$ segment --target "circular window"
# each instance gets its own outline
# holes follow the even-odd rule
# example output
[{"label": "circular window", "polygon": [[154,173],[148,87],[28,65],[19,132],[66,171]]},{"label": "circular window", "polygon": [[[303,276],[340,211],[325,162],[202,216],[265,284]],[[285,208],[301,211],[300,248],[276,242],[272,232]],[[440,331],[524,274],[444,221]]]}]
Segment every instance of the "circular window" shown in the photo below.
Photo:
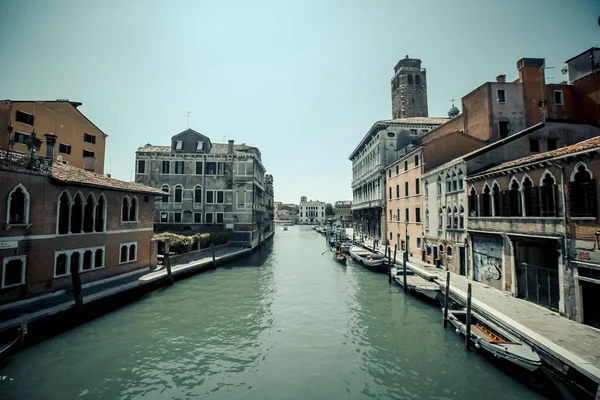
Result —
[{"label": "circular window", "polygon": [[393,132],[388,132],[387,135],[389,137],[395,137],[395,133]]}]

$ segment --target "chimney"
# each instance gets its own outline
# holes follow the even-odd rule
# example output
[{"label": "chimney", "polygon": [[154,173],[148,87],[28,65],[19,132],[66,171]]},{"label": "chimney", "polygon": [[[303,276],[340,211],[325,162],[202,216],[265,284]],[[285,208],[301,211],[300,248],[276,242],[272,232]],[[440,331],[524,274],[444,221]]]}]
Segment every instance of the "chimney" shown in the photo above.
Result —
[{"label": "chimney", "polygon": [[496,77],[496,81],[500,83],[505,83],[506,75],[499,75]]},{"label": "chimney", "polygon": [[228,149],[227,153],[229,154],[233,154],[234,142],[234,140],[229,140],[228,143]]},{"label": "chimney", "polygon": [[46,157],[53,160],[54,158],[54,150],[57,137],[54,133],[48,133],[44,135],[46,138]]}]

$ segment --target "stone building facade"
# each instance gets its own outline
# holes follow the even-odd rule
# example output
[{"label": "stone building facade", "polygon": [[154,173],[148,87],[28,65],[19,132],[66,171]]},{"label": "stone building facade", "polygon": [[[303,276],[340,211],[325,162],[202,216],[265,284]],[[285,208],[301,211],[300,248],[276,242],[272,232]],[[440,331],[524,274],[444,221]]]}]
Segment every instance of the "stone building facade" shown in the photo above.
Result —
[{"label": "stone building facade", "polygon": [[83,284],[145,268],[156,267],[156,247],[152,241],[153,233],[152,219],[155,196],[161,194],[159,190],[137,183],[123,182],[52,160],[55,137],[48,134],[47,157],[25,155],[0,149],[0,218],[4,223],[0,235],[0,260],[2,264],[0,283],[0,304],[72,288],[72,274],[79,273]]},{"label": "stone building facade", "polygon": [[308,200],[303,196],[300,202],[299,207],[298,223],[303,224],[323,224],[327,218],[325,214],[325,206],[326,206],[324,202]]},{"label": "stone building facade", "polygon": [[259,149],[245,144],[235,145],[232,139],[226,144],[214,143],[206,136],[191,129],[187,129],[171,138],[171,146],[154,146],[149,144],[138,149],[136,153],[136,181],[162,190],[163,194],[157,204],[157,211],[154,216],[155,228],[159,231],[187,231],[198,232],[225,231],[231,234],[230,241],[256,244],[264,239],[265,215],[270,200],[272,206],[272,195],[268,195],[264,168]]},{"label": "stone building facade", "polygon": [[426,70],[421,67],[421,60],[409,58],[407,54],[406,58],[400,60],[396,65],[394,69],[394,75],[391,81],[392,113],[392,119],[416,117],[428,117],[427,92]]},{"label": "stone building facade", "polygon": [[352,201],[344,200],[334,202],[334,219],[338,221],[342,221],[346,223],[352,223]]},{"label": "stone building facade", "polygon": [[353,176],[352,181],[353,198],[352,203],[353,219],[357,237],[364,239],[381,239],[386,237],[385,195],[386,165],[398,159],[402,154],[403,149],[410,144],[419,144],[422,136],[448,120],[445,118],[425,118],[417,117],[382,121],[376,122],[348,158],[352,161]]},{"label": "stone building facade", "polygon": [[570,318],[600,328],[600,311],[598,304],[600,289],[600,263],[598,214],[598,184],[595,178],[600,171],[600,163],[597,156],[600,151],[600,137],[595,137],[570,146],[503,163],[467,178],[469,193],[469,216],[467,225],[471,249],[472,278],[518,297],[557,311]]}]

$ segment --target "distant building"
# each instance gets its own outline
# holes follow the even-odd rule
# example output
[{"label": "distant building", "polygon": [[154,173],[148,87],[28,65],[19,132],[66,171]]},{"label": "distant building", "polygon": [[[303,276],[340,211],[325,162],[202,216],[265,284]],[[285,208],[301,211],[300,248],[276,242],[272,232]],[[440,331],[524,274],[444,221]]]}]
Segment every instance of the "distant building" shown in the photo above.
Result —
[{"label": "distant building", "polygon": [[72,275],[80,273],[83,284],[141,269],[156,267],[156,247],[152,241],[153,233],[152,218],[155,196],[160,195],[160,190],[137,183],[120,181],[55,161],[53,155],[57,136],[48,134],[44,145],[46,156],[23,154],[0,148],[0,193],[4,194],[0,199],[0,217],[6,229],[0,230],[0,260],[2,264],[0,284],[0,304],[72,288]]},{"label": "distant building", "polygon": [[334,205],[334,219],[340,221],[348,223],[352,223],[352,201],[345,200],[341,201],[336,201]]},{"label": "distant building", "polygon": [[325,210],[325,203],[318,201],[308,201],[305,196],[303,196],[299,205],[299,217],[298,222],[301,224],[320,224],[324,223],[326,219]]},{"label": "distant building", "polygon": [[105,148],[107,135],[92,122],[77,108],[83,104],[66,100],[46,101],[24,101],[2,100],[0,104],[0,148],[22,153],[29,153],[28,142],[34,140],[36,151],[45,155],[47,151],[43,135],[49,133],[56,135],[56,148],[53,155],[54,159],[72,166],[101,174],[104,173]]},{"label": "distant building", "polygon": [[426,70],[421,67],[421,60],[417,59],[410,59],[407,54],[406,58],[400,60],[396,65],[394,69],[394,75],[391,81],[392,113],[392,118],[395,119],[417,117],[428,117],[427,92]]},{"label": "distant building", "polygon": [[277,213],[276,220],[280,223],[290,223],[294,224],[298,223],[299,213],[299,209],[298,205],[290,203],[285,203],[277,202]]},{"label": "distant building", "polygon": [[263,239],[265,226],[270,225],[265,217],[270,202],[272,203],[272,189],[268,187],[269,180],[272,186],[272,178],[266,179],[259,149],[245,144],[235,145],[232,139],[226,144],[214,143],[206,136],[191,129],[187,129],[171,138],[171,146],[154,146],[149,144],[139,148],[136,154],[136,181],[162,190],[164,194],[157,204],[157,212],[154,219],[156,230],[161,231],[193,231],[198,232],[225,231],[231,234],[230,241],[255,244]]}]

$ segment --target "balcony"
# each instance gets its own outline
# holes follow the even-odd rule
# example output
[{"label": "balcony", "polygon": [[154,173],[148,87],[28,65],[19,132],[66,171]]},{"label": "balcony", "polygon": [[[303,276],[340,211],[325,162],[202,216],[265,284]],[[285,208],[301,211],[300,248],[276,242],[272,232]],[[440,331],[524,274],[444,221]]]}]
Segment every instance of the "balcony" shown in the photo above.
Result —
[{"label": "balcony", "polygon": [[52,174],[52,159],[35,155],[20,153],[10,150],[0,149],[0,168],[21,172],[35,172],[48,175]]},{"label": "balcony", "polygon": [[468,217],[467,230],[477,230],[484,231],[513,233],[546,236],[558,236],[565,233],[564,219],[561,217]]}]

